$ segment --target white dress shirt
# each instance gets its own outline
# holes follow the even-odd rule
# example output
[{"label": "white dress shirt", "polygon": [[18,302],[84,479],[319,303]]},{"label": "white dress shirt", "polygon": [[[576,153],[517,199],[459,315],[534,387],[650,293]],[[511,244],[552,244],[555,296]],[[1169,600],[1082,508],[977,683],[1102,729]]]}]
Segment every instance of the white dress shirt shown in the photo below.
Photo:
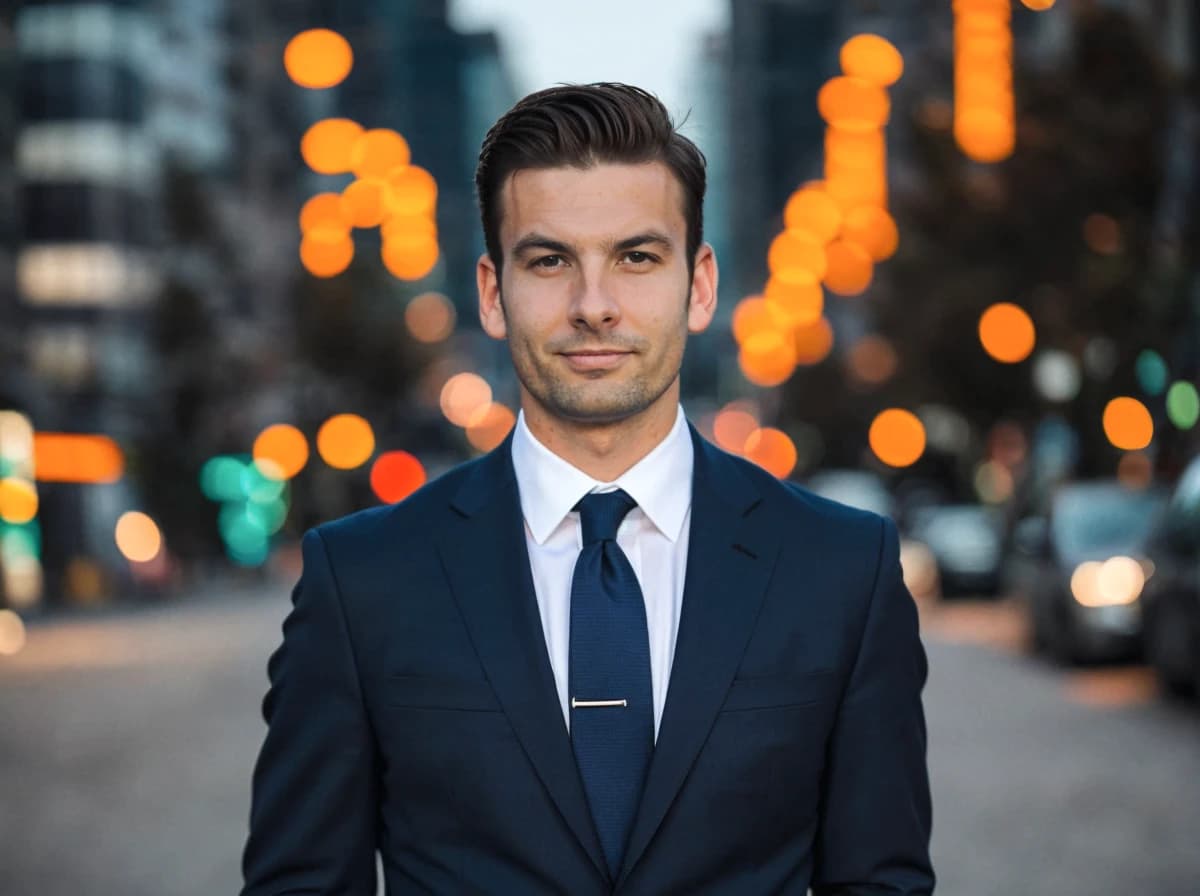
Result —
[{"label": "white dress shirt", "polygon": [[570,627],[570,593],[575,563],[583,547],[579,513],[571,509],[585,494],[622,489],[637,502],[618,528],[617,541],[633,568],[644,597],[649,639],[655,734],[657,738],[669,681],[683,597],[692,496],[693,446],[684,414],[679,406],[674,427],[658,445],[613,483],[599,482],[549,450],[536,439],[526,424],[523,412],[518,415],[512,442],[512,456],[525,524],[525,534],[542,626],[564,718],[569,730],[568,677]]}]

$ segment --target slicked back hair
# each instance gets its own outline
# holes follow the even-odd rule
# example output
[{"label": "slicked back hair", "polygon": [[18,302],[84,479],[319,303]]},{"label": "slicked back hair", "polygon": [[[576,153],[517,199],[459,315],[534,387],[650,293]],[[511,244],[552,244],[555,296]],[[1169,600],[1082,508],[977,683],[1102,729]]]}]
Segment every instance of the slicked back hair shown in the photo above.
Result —
[{"label": "slicked back hair", "polygon": [[703,201],[706,188],[706,159],[696,145],[678,132],[662,102],[645,90],[629,85],[608,82],[583,85],[563,85],[536,92],[522,99],[493,125],[484,139],[478,161],[475,178],[486,249],[499,274],[502,268],[502,250],[499,237],[502,209],[500,193],[508,178],[519,170],[570,167],[584,169],[604,163],[631,164],[661,162],[671,170],[682,188],[688,270],[690,279],[696,253],[703,238]]}]

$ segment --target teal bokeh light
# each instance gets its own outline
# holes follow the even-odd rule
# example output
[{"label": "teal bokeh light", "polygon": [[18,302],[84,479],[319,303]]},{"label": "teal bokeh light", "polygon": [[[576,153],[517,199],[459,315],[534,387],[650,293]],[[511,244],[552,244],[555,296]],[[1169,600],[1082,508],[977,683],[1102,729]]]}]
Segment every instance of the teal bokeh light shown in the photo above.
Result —
[{"label": "teal bokeh light", "polygon": [[219,526],[230,558],[239,565],[250,566],[259,565],[266,560],[269,553],[269,535],[263,526],[247,512],[247,505],[231,504],[222,508],[219,519]]},{"label": "teal bokeh light", "polygon": [[262,543],[253,545],[248,548],[236,548],[231,545],[227,545],[227,556],[237,565],[245,567],[255,567],[263,565],[269,557],[269,546],[265,539]]},{"label": "teal bokeh light", "polygon": [[245,514],[268,535],[274,534],[280,531],[286,521],[288,510],[288,504],[284,499],[278,498],[272,501],[262,502],[250,502],[245,507]]},{"label": "teal bokeh light", "polygon": [[201,470],[200,481],[202,491],[209,499],[219,502],[241,501],[244,497],[243,476],[249,463],[249,459],[225,455],[214,457],[207,461]]},{"label": "teal bokeh light", "polygon": [[1150,395],[1161,395],[1166,388],[1169,374],[1167,365],[1162,356],[1152,350],[1144,350],[1139,355],[1136,362],[1136,375],[1143,391]]},{"label": "teal bokeh light", "polygon": [[0,556],[10,561],[14,559],[32,557],[40,560],[41,550],[41,533],[37,521],[34,520],[23,524],[0,524]]},{"label": "teal bokeh light", "polygon": [[249,501],[264,504],[273,502],[280,499],[286,487],[286,482],[266,475],[257,464],[250,462],[243,467],[240,476],[240,485],[242,496]]},{"label": "teal bokeh light", "polygon": [[1176,381],[1168,391],[1166,401],[1168,416],[1176,427],[1182,430],[1191,430],[1200,418],[1200,394],[1192,383],[1184,381]]},{"label": "teal bokeh light", "polygon": [[249,505],[241,502],[231,502],[221,508],[218,518],[218,526],[223,539],[229,544],[250,542],[265,539],[269,534],[266,527],[248,512]]}]

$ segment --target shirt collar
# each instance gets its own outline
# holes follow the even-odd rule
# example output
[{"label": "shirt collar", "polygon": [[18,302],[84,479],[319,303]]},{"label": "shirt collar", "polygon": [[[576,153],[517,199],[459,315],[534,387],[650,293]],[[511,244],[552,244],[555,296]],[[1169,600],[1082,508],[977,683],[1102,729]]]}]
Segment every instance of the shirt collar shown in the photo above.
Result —
[{"label": "shirt collar", "polygon": [[536,542],[542,545],[582,497],[592,491],[606,491],[621,487],[633,498],[653,525],[673,543],[679,538],[691,498],[694,450],[682,406],[677,406],[676,420],[669,434],[645,456],[613,482],[605,483],[594,479],[542,445],[529,429],[522,410],[518,415],[512,442],[512,457],[524,517]]}]

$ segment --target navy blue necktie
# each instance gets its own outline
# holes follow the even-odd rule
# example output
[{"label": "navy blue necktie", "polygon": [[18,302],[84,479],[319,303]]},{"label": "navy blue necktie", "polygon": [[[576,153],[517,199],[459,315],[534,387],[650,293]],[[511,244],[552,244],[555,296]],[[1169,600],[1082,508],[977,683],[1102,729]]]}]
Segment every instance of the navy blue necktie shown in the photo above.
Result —
[{"label": "navy blue necktie", "polygon": [[620,868],[654,746],[652,690],[648,632],[643,595],[631,565],[615,539],[621,520],[637,504],[625,491],[618,491],[588,494],[575,507],[581,514],[583,548],[575,565],[571,589],[569,663],[570,734],[579,771],[611,873],[615,878]]}]

